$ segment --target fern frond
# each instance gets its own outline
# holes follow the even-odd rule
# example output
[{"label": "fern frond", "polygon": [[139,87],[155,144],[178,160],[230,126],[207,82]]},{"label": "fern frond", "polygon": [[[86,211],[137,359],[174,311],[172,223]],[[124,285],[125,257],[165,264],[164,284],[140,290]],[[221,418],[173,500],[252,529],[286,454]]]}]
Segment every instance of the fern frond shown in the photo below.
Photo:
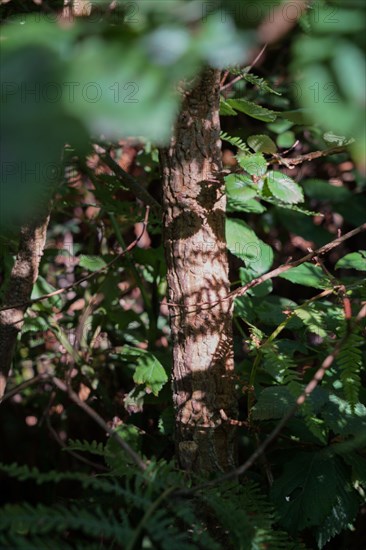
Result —
[{"label": "fern frond", "polygon": [[279,349],[276,343],[271,343],[271,345],[266,345],[261,348],[263,355],[263,369],[267,372],[275,379],[277,383],[286,385],[299,379],[299,375],[296,371],[296,364],[293,358]]},{"label": "fern frond", "polygon": [[266,80],[261,77],[250,72],[250,66],[242,68],[236,68],[234,67],[230,68],[230,73],[236,76],[242,76],[245,81],[255,86],[263,92],[274,94],[279,96],[283,95],[281,93],[275,90],[270,86]]},{"label": "fern frond", "polygon": [[337,364],[340,370],[340,377],[342,384],[345,397],[353,410],[359,400],[359,393],[361,386],[361,378],[360,374],[362,365],[362,354],[361,347],[364,341],[362,337],[358,334],[359,328],[353,328],[354,332],[351,333],[346,340],[336,359]]},{"label": "fern frond", "polygon": [[235,136],[231,136],[224,132],[220,132],[220,139],[226,141],[232,145],[236,147],[241,151],[248,154],[252,154],[251,150],[248,147],[244,141],[239,137]]},{"label": "fern frond", "polygon": [[31,536],[34,534],[43,536],[49,533],[58,533],[62,534],[69,530],[83,533],[87,536],[109,538],[123,545],[131,534],[131,529],[126,515],[121,513],[117,516],[110,510],[102,511],[100,507],[95,507],[91,510],[78,506],[67,507],[60,505],[50,507],[43,505],[32,506],[27,503],[14,505],[7,505],[0,509],[0,532],[5,531],[16,535],[20,533]]},{"label": "fern frond", "polygon": [[70,450],[82,452],[89,452],[89,453],[101,456],[105,456],[105,447],[102,442],[97,442],[94,440],[90,442],[86,440],[75,440],[69,439],[67,443],[67,449]]}]

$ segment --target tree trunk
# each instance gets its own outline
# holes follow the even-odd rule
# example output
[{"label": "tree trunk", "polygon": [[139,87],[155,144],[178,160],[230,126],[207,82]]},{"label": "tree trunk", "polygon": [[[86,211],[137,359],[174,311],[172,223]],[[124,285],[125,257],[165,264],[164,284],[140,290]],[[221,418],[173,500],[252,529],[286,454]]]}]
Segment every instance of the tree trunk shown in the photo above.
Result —
[{"label": "tree trunk", "polygon": [[[0,403],[4,394],[8,375],[12,362],[18,335],[24,323],[24,314],[32,292],[33,286],[37,279],[40,261],[43,254],[49,218],[49,209],[39,220],[31,222],[21,228],[18,252],[5,291],[5,296],[0,308]],[[9,307],[14,305],[17,307]]]},{"label": "tree trunk", "polygon": [[229,420],[236,417],[236,401],[233,370],[232,327],[232,311],[228,301],[222,301],[211,308],[196,308],[200,302],[215,303],[226,296],[229,289],[227,256],[225,238],[225,212],[226,202],[222,172],[219,111],[220,71],[206,69],[192,90],[184,90],[184,100],[169,148],[159,151],[163,177],[164,235],[169,295],[170,306],[173,347],[173,396],[176,418],[176,440],[178,461],[181,467],[198,472],[226,471],[234,467],[236,461],[235,428]]}]

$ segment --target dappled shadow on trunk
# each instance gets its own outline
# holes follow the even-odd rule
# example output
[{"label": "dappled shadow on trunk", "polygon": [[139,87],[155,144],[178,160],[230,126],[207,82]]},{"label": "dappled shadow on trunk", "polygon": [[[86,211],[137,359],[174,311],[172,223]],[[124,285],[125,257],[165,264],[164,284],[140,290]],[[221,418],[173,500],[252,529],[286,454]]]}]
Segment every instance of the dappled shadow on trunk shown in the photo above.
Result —
[{"label": "dappled shadow on trunk", "polygon": [[[233,371],[232,328],[231,324],[232,312],[230,302],[224,299],[229,292],[228,267],[225,239],[225,194],[222,173],[219,114],[219,97],[220,71],[206,70],[191,88],[183,91],[184,100],[169,147],[160,151],[160,157],[163,180],[164,242],[167,265],[167,276],[173,346],[173,397],[176,413],[176,435],[178,459],[182,467],[199,471],[226,471],[235,465],[234,427],[226,418],[236,418],[236,404]],[[197,308],[201,302],[210,303],[213,307]]]}]

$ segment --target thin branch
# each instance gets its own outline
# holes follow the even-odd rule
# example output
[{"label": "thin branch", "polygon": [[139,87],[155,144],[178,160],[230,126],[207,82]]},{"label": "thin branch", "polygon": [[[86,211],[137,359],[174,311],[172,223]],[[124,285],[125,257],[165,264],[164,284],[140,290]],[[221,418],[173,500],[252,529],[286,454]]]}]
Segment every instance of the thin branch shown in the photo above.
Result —
[{"label": "thin branch", "polygon": [[49,416],[47,416],[46,421],[47,427],[51,435],[54,439],[60,446],[63,450],[72,456],[76,459],[93,468],[105,472],[110,471],[106,467],[101,464],[99,464],[86,458],[80,454],[68,448],[64,441],[60,437],[56,431],[51,424]]},{"label": "thin branch", "polygon": [[15,308],[25,307],[63,293],[94,277],[107,269],[135,247],[141,239],[145,232],[148,223],[149,211],[150,207],[147,206],[144,220],[142,230],[140,234],[134,241],[130,243],[126,249],[119,254],[103,267],[89,274],[74,282],[67,286],[23,303],[7,306],[0,308],[0,312],[10,309]]},{"label": "thin branch", "polygon": [[306,154],[291,158],[286,158],[275,153],[272,160],[268,161],[272,164],[278,164],[283,165],[290,169],[292,169],[297,165],[307,161],[311,161],[315,159],[347,151],[346,146],[338,146],[330,148],[324,150],[311,152]]},{"label": "thin branch", "polygon": [[161,211],[161,206],[140,183],[132,176],[128,173],[106,152],[104,153],[98,153],[101,159],[114,173],[119,180],[139,199],[145,204],[148,205],[160,213]]},{"label": "thin branch", "polygon": [[45,381],[49,380],[49,375],[44,373],[43,374],[39,374],[24,382],[16,386],[3,395],[3,396],[0,400],[0,404],[17,394],[23,391],[29,387],[41,381]]},{"label": "thin branch", "polygon": [[109,427],[102,417],[85,402],[81,400],[75,392],[62,381],[56,377],[51,377],[51,380],[56,387],[68,395],[70,399],[90,417],[107,433],[116,440],[116,441],[123,450],[131,459],[140,470],[145,471],[147,467],[140,457],[119,435],[116,431]]},{"label": "thin branch", "polygon": [[[258,61],[263,54],[266,48],[267,48],[267,44],[266,42],[258,54],[253,61],[249,66],[245,68],[245,73],[239,75],[233,79],[233,80],[226,84],[221,86],[220,88],[220,92],[221,92],[232,86],[234,84],[239,81],[243,78],[245,78],[245,75],[249,73],[253,67]],[[223,84],[224,80],[224,78],[222,82]]]}]

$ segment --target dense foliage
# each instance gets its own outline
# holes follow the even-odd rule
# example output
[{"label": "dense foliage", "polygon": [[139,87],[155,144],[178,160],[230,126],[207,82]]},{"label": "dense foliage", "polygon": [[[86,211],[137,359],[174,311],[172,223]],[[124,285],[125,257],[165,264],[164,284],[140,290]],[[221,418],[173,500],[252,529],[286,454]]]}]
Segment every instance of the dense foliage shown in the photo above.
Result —
[{"label": "dense foliage", "polygon": [[[365,290],[366,253],[359,233],[319,256],[312,252],[366,222],[364,142],[362,112],[365,108],[362,3],[313,2],[296,24],[263,50],[255,29],[280,2],[254,2],[250,18],[243,2],[209,3],[177,1],[118,2],[114,10],[105,2],[96,2],[90,15],[71,21],[61,18],[62,6],[11,1],[3,5],[2,99],[4,103],[1,202],[1,262],[0,297],[4,295],[17,250],[21,225],[53,201],[46,245],[15,355],[12,372],[0,411],[1,439],[0,547],[25,549],[108,548],[208,549],[361,548],[366,485]],[[214,474],[208,479],[177,469],[174,459],[174,417],[169,380],[172,366],[162,230],[158,147],[166,143],[180,103],[180,81],[193,79],[206,64],[222,69],[221,134],[228,202],[226,228],[233,291],[279,266],[309,255],[308,260],[264,280],[236,298],[234,314],[235,373],[239,407],[238,442],[240,464],[253,454],[287,414],[288,422],[242,476],[224,480]],[[296,412],[293,405],[323,365],[322,377]],[[139,459],[122,447],[124,441]],[[286,22],[296,20],[288,11]]]}]

